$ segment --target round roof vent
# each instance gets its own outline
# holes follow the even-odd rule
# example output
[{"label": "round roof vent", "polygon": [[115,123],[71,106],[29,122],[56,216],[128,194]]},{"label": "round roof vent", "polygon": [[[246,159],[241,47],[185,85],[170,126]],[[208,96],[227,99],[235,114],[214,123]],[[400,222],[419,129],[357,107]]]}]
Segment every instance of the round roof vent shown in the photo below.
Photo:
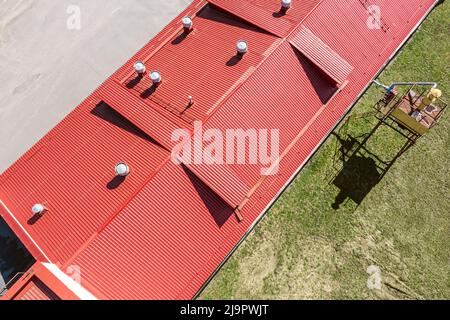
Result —
[{"label": "round roof vent", "polygon": [[182,19],[182,23],[185,30],[191,30],[193,26],[193,22],[191,18],[189,17],[185,17]]},{"label": "round roof vent", "polygon": [[37,204],[35,204],[32,208],[32,213],[35,215],[39,215],[43,213],[44,213],[45,209],[44,205],[43,205],[39,203]]},{"label": "round roof vent", "polygon": [[292,4],[292,0],[282,0],[281,2],[282,8],[287,9],[289,9],[290,8]]},{"label": "round roof vent", "polygon": [[127,164],[123,163],[119,163],[115,168],[116,175],[122,177],[126,177],[130,172],[129,166]]},{"label": "round roof vent", "polygon": [[156,71],[152,71],[150,74],[150,78],[151,80],[154,84],[158,84],[161,83],[162,79],[160,72]]},{"label": "round roof vent", "polygon": [[243,40],[239,40],[237,43],[236,47],[237,47],[238,54],[242,55],[248,52],[248,44],[247,42]]},{"label": "round roof vent", "polygon": [[145,64],[141,61],[137,61],[134,65],[134,68],[136,72],[140,75],[144,74],[146,70],[146,68]]}]

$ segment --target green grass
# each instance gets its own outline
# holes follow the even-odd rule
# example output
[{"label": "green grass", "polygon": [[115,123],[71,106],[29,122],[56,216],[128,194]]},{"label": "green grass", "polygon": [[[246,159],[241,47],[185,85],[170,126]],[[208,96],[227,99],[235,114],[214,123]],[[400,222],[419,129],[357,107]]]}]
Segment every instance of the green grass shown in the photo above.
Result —
[{"label": "green grass", "polygon": [[[450,157],[450,111],[441,120],[440,124],[395,162],[384,178],[367,195],[359,206],[350,199],[335,211],[331,206],[339,192],[338,188],[329,183],[337,141],[335,137],[331,136],[301,174],[270,211],[268,215],[226,264],[202,294],[200,299],[401,299],[422,298],[429,299],[450,298],[450,173],[448,161]],[[438,82],[446,100],[450,100],[450,87],[447,79],[450,63],[450,44],[448,40],[450,4],[446,1],[434,11],[397,58],[381,75],[380,81],[386,83],[405,80]],[[367,147],[382,159],[391,159],[404,141],[399,135],[384,127],[368,142]],[[358,114],[370,111],[379,96],[379,89],[371,87],[351,113]],[[367,286],[368,274],[367,269],[371,264],[381,268],[382,290],[369,290]],[[348,132],[355,136],[370,132],[374,121],[352,120]]]}]

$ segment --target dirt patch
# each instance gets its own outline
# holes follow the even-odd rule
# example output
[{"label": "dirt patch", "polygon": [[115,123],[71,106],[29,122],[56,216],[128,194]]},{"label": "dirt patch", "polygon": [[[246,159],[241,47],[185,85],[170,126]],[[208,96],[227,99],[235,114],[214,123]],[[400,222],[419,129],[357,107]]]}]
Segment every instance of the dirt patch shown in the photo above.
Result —
[{"label": "dirt patch", "polygon": [[[370,268],[374,267],[379,270],[380,284],[379,288],[367,288],[372,294],[380,299],[420,299],[424,298],[420,294],[416,292],[405,283],[402,278],[408,277],[408,266],[404,261],[400,251],[397,249],[393,240],[385,238],[379,230],[371,230],[363,228],[361,234],[357,236],[354,240],[345,244],[342,248],[342,254],[345,255],[357,256],[361,262],[367,264],[366,272],[368,281],[373,273],[369,272]],[[401,278],[398,273],[402,275]]]},{"label": "dirt patch", "polygon": [[[284,284],[280,289],[278,296],[282,299],[311,299],[324,298],[332,294],[338,286],[333,277],[333,273],[337,270],[340,258],[332,244],[323,239],[314,238],[308,239],[295,247],[302,248],[290,259],[286,259],[285,263],[281,266],[280,271],[283,274],[289,274],[288,278],[284,280]],[[279,279],[281,284],[283,282]]]},{"label": "dirt patch", "polygon": [[263,240],[255,249],[252,253],[239,263],[239,273],[240,275],[238,283],[239,285],[236,291],[236,296],[241,297],[257,296],[263,294],[265,281],[273,274],[277,265],[276,246],[271,240]]},{"label": "dirt patch", "polygon": [[324,239],[303,239],[300,244],[293,246],[300,249],[295,252],[285,252],[277,247],[293,248],[284,246],[280,242],[276,243],[268,240],[264,241],[249,255],[239,262],[239,277],[236,288],[236,298],[279,299],[311,299],[329,296],[336,288],[337,284],[332,277],[339,259],[336,254],[336,250]]}]

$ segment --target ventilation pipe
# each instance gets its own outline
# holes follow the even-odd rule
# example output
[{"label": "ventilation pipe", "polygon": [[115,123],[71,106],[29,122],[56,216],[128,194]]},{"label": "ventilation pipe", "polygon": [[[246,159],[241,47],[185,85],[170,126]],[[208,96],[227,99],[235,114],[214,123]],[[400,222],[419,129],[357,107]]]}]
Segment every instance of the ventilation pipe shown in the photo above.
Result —
[{"label": "ventilation pipe", "polygon": [[115,168],[116,175],[120,177],[125,177],[129,175],[130,171],[130,169],[128,165],[124,163],[119,163]]},{"label": "ventilation pipe", "polygon": [[37,203],[39,204],[35,204],[32,208],[32,211],[33,215],[37,215],[39,216],[43,214],[46,210],[45,206],[43,204]]},{"label": "ventilation pipe", "polygon": [[237,56],[239,57],[243,57],[248,51],[248,44],[247,42],[243,40],[239,40],[237,43],[236,47],[237,49]]},{"label": "ventilation pipe", "polygon": [[184,32],[187,33],[191,32],[193,28],[193,22],[191,18],[189,17],[185,17],[182,19],[183,29],[184,27]]},{"label": "ventilation pipe", "polygon": [[284,14],[286,14],[289,9],[291,8],[292,4],[292,0],[282,0],[281,3],[281,8],[280,12]]},{"label": "ventilation pipe", "polygon": [[158,86],[162,81],[162,79],[161,75],[159,71],[152,71],[150,74],[150,78],[153,84],[153,85]]},{"label": "ventilation pipe", "polygon": [[188,107],[191,107],[194,103],[193,97],[192,96],[188,96]]},{"label": "ventilation pipe", "polygon": [[389,86],[383,84],[375,80],[373,80],[373,83],[384,88],[384,89],[388,90],[397,86],[410,86],[415,85],[426,86],[430,86],[434,89],[438,88],[438,84],[434,82],[398,82],[394,83]]},{"label": "ventilation pipe", "polygon": [[146,67],[144,63],[142,61],[138,61],[134,64],[134,68],[138,76],[142,77],[144,76],[146,71]]}]

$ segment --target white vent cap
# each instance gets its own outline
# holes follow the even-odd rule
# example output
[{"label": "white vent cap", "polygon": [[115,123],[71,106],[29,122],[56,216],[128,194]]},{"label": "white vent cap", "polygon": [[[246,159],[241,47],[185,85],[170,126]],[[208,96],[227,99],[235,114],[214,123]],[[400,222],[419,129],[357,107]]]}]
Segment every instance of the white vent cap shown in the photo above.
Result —
[{"label": "white vent cap", "polygon": [[119,176],[123,177],[127,176],[130,172],[130,169],[128,165],[124,163],[119,163],[115,168],[116,175]]},{"label": "white vent cap", "polygon": [[248,51],[248,44],[247,42],[243,40],[239,40],[236,45],[238,53],[243,54],[247,53]]},{"label": "white vent cap", "polygon": [[160,72],[156,71],[152,71],[150,74],[150,78],[153,83],[156,84],[160,83],[162,80],[162,78]]},{"label": "white vent cap", "polygon": [[290,8],[292,4],[292,0],[282,0],[281,3],[282,7],[286,9],[289,9]]},{"label": "white vent cap", "polygon": [[35,204],[32,208],[32,212],[34,215],[38,215],[43,213],[45,211],[45,207],[41,204]]},{"label": "white vent cap", "polygon": [[183,27],[186,29],[191,29],[193,26],[193,22],[191,18],[189,17],[185,17],[182,19]]},{"label": "white vent cap", "polygon": [[138,74],[142,74],[145,73],[146,69],[146,67],[144,63],[140,61],[138,61],[134,64],[134,68],[135,70]]}]

